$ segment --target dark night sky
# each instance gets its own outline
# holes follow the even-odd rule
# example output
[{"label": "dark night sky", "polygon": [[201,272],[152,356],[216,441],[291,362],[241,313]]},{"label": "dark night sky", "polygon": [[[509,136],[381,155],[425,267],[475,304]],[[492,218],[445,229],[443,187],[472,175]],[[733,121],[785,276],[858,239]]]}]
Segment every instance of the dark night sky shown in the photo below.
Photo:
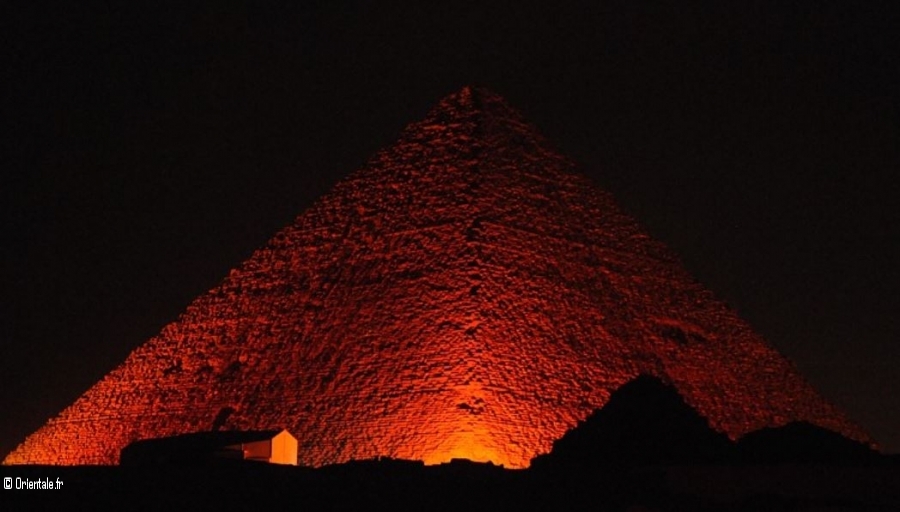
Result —
[{"label": "dark night sky", "polygon": [[477,3],[430,4],[303,2],[306,7],[230,8],[173,3],[171,8],[61,7],[32,2],[25,8],[0,5],[0,114],[6,134],[0,141],[0,200],[3,226],[0,272],[0,454],[4,454],[88,388],[286,224],[444,96],[467,84],[483,85],[503,95],[628,211],[681,256],[686,267],[798,366],[815,387],[850,414],[890,451],[900,451],[900,269],[900,178],[900,86],[895,77],[900,50],[894,36],[900,20],[890,2],[717,2],[637,2],[622,0],[534,6],[519,1],[477,8]]}]

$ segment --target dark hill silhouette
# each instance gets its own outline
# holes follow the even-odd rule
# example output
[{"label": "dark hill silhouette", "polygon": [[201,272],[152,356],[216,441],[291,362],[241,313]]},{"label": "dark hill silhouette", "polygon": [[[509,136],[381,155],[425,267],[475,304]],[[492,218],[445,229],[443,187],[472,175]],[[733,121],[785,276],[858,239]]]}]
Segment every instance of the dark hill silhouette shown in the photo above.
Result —
[{"label": "dark hill silhouette", "polygon": [[737,446],[739,459],[744,462],[755,463],[869,463],[881,460],[880,454],[864,444],[852,440],[830,430],[805,422],[793,422],[778,428],[766,428],[749,433],[738,440]]},{"label": "dark hill silhouette", "polygon": [[605,407],[599,409],[554,443],[551,453],[534,458],[531,464],[537,469],[548,467],[578,467],[626,464],[633,465],[668,463],[725,461],[731,457],[734,445],[725,435],[711,429],[707,421],[688,405],[673,387],[652,376],[642,375],[620,387],[613,393]]}]

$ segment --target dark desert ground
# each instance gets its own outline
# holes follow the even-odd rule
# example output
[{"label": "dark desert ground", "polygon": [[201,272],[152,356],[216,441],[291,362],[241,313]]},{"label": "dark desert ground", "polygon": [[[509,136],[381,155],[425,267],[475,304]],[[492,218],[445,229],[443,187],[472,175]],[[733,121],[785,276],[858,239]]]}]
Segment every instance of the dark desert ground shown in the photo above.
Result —
[{"label": "dark desert ground", "polygon": [[535,459],[527,470],[510,470],[490,464],[459,460],[428,467],[419,462],[389,459],[355,461],[316,469],[231,460],[209,460],[177,465],[131,464],[120,466],[2,466],[0,476],[64,483],[61,489],[4,491],[3,501],[25,509],[85,507],[108,509],[245,508],[292,506],[313,510],[515,510],[710,511],[892,511],[900,505],[900,461],[833,433],[807,425],[795,425],[749,434],[735,443],[715,431],[668,386],[654,378],[641,376],[616,391],[607,404],[555,443],[552,451]]}]

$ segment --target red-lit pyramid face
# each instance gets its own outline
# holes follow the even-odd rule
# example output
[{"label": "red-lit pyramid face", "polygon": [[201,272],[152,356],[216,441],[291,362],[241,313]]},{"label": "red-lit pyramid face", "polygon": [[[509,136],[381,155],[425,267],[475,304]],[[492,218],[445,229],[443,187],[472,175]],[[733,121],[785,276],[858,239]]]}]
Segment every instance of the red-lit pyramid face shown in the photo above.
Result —
[{"label": "red-lit pyramid face", "polygon": [[217,287],[194,301],[178,320],[130,354],[128,359],[6,457],[5,463],[74,464],[116,464],[121,449],[133,440],[210,429],[289,429],[299,440],[299,463],[313,466],[383,456],[439,462],[457,457],[521,468],[607,399],[613,390],[643,371],[670,382],[716,428],[734,437],[758,428],[804,419],[864,440],[866,436],[812,390],[790,365],[729,309],[688,276],[668,249],[651,239],[603,193],[582,176],[497,95],[467,87],[441,101],[423,121],[409,125],[395,145],[376,154],[365,167],[348,177],[235,270]]}]

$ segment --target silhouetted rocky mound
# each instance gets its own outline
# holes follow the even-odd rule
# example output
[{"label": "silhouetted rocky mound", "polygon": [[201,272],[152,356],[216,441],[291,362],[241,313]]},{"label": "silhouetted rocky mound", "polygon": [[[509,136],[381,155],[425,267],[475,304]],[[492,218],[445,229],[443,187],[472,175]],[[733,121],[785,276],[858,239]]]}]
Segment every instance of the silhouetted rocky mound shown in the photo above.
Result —
[{"label": "silhouetted rocky mound", "polygon": [[724,461],[732,457],[733,444],[725,435],[711,429],[707,421],[685,402],[675,389],[654,377],[642,375],[624,385],[612,394],[608,403],[554,443],[551,453],[533,459],[532,464],[535,469],[616,465],[637,465],[661,463],[706,462]]},{"label": "silhouetted rocky mound", "polygon": [[740,438],[737,444],[739,459],[744,462],[759,463],[871,463],[881,460],[880,454],[866,445],[847,438],[837,433],[806,422],[794,422],[778,428],[766,428],[752,432]]}]

